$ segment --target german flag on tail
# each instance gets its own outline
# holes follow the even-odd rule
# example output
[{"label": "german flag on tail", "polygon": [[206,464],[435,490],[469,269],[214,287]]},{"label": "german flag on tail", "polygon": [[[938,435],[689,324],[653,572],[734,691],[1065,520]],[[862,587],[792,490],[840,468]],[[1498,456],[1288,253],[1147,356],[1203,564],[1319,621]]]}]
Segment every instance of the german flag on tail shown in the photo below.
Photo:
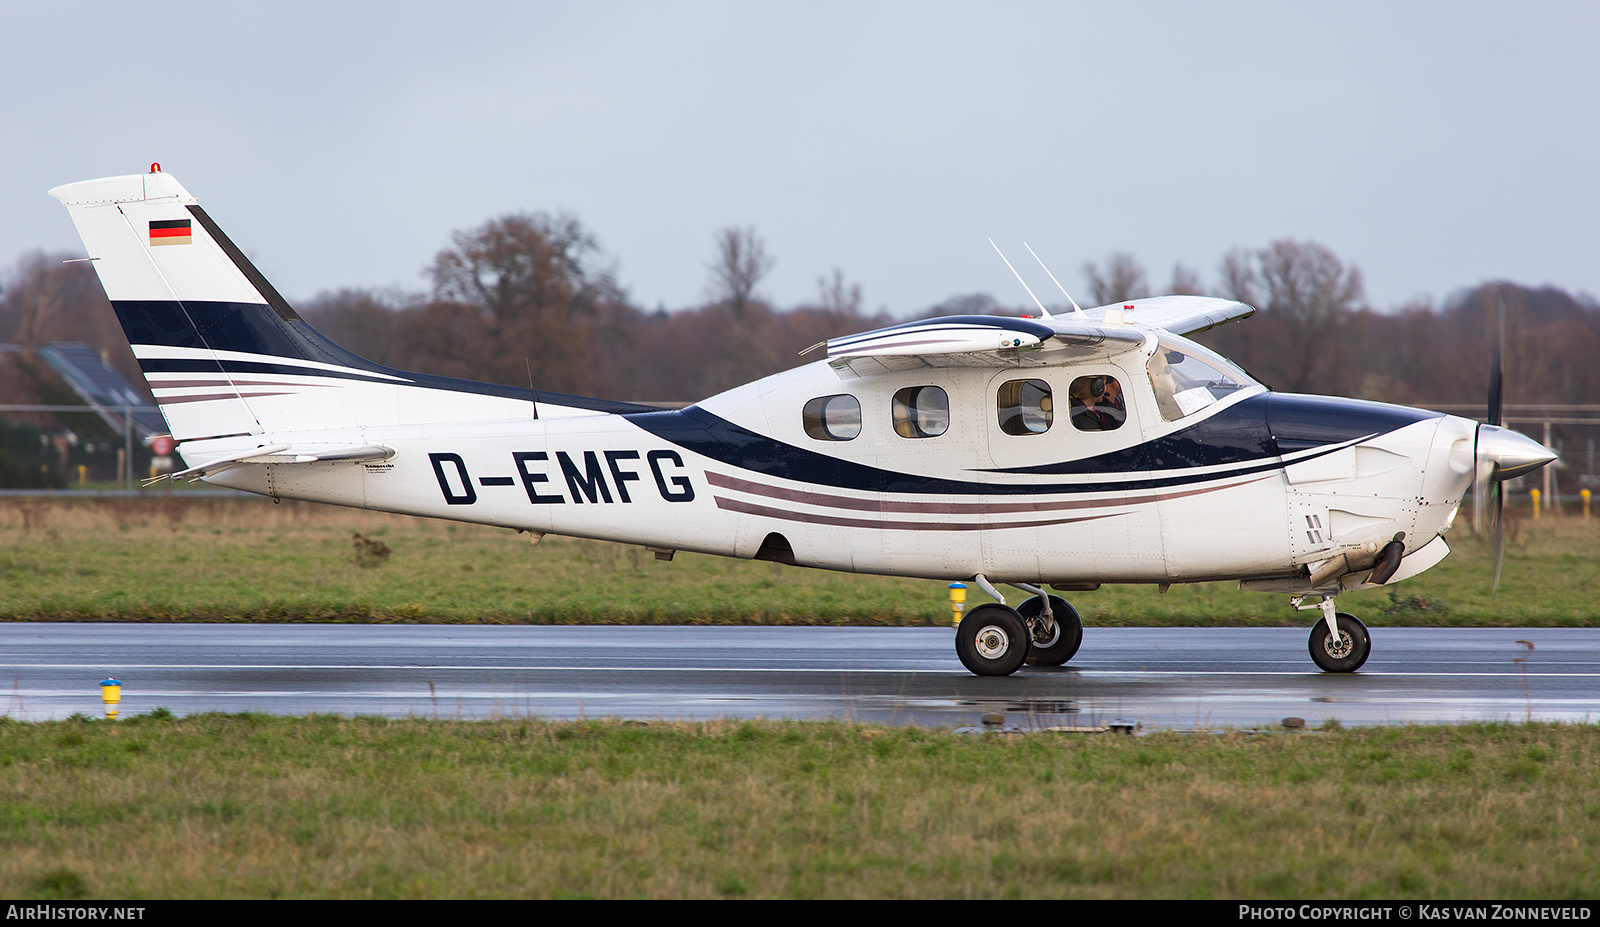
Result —
[{"label": "german flag on tail", "polygon": [[150,220],[149,225],[149,242],[151,246],[164,245],[186,245],[192,243],[191,219],[179,219],[177,220]]}]

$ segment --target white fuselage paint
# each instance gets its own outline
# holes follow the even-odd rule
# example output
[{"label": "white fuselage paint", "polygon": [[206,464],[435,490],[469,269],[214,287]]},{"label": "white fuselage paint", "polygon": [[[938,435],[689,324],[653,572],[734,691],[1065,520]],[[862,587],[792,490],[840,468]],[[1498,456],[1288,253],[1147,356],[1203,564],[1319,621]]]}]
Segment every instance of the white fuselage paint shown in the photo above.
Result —
[{"label": "white fuselage paint", "polygon": [[[1263,391],[1254,386],[1178,422],[1163,421],[1136,353],[1077,365],[1021,370],[951,367],[853,378],[820,361],[725,392],[696,406],[730,424],[804,452],[914,478],[985,484],[993,492],[896,492],[894,487],[829,485],[772,474],[761,459],[716,459],[670,441],[624,416],[540,405],[540,417],[500,420],[472,421],[484,412],[501,413],[508,401],[401,385],[363,384],[401,422],[408,406],[451,407],[457,421],[272,433],[270,439],[300,445],[351,443],[387,446],[396,453],[386,462],[240,466],[208,477],[210,482],[267,495],[749,559],[773,532],[787,540],[797,564],[838,570],[949,579],[984,574],[996,581],[1146,583],[1284,577],[1343,552],[1369,552],[1403,532],[1407,555],[1439,537],[1471,479],[1472,421],[1436,416],[1329,451],[1325,448],[1255,465],[1067,475],[999,473],[996,468],[1036,466],[1115,453],[1193,425]],[[1115,432],[1079,432],[1062,416],[1043,434],[1008,435],[995,423],[994,388],[1008,377],[1044,378],[1062,398],[1074,377],[1114,375],[1127,390],[1128,422]],[[891,426],[890,401],[897,388],[938,384],[950,397],[950,428],[937,438],[903,438]],[[801,410],[807,399],[846,391],[862,406],[862,433],[852,441],[818,441],[804,433]],[[256,437],[185,443],[182,453],[191,465],[247,446]],[[1054,487],[1034,492],[1004,491],[1029,486]]]}]

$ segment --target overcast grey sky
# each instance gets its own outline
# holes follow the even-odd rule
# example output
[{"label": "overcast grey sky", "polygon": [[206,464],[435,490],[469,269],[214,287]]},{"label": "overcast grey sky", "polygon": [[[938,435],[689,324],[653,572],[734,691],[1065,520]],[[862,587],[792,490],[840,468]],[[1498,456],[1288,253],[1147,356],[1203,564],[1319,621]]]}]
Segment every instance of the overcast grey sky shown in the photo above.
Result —
[{"label": "overcast grey sky", "polygon": [[60,183],[143,170],[153,160],[178,177],[292,302],[343,286],[424,288],[422,270],[453,232],[517,210],[570,210],[597,235],[638,304],[676,308],[702,300],[716,229],[754,225],[777,262],[761,292],[784,307],[815,298],[818,277],[837,267],[863,287],[868,307],[910,314],[952,295],[987,290],[1011,305],[1027,299],[984,240],[992,235],[1048,301],[1049,280],[1017,260],[1027,240],[1069,287],[1085,289],[1079,267],[1116,249],[1137,254],[1160,288],[1180,261],[1214,284],[1223,252],[1288,237],[1320,241],[1361,268],[1377,308],[1498,278],[1599,293],[1600,5],[1592,3],[948,3],[846,2],[324,3],[7,4],[4,29],[0,268],[32,248],[82,251],[65,211],[43,192]]}]

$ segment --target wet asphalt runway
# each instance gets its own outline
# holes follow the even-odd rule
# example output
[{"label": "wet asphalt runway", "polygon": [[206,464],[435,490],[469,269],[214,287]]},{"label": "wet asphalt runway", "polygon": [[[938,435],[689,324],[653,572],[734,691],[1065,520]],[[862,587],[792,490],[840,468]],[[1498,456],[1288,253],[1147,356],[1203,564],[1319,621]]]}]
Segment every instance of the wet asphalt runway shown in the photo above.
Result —
[{"label": "wet asphalt runway", "polygon": [[1373,656],[1360,673],[1340,676],[1317,673],[1307,654],[1308,629],[1086,629],[1082,650],[1066,668],[1028,668],[1009,678],[976,678],[959,666],[948,629],[117,624],[0,624],[0,714],[34,720],[103,713],[98,682],[108,675],[122,679],[124,716],[163,706],[179,714],[213,711],[477,718],[497,717],[680,719],[727,717],[842,719],[955,727],[979,724],[983,713],[1001,711],[1016,726],[1097,725],[1125,718],[1153,728],[1261,727],[1295,715],[1313,726],[1331,717],[1349,725],[1484,720],[1600,720],[1600,629],[1372,629]]}]

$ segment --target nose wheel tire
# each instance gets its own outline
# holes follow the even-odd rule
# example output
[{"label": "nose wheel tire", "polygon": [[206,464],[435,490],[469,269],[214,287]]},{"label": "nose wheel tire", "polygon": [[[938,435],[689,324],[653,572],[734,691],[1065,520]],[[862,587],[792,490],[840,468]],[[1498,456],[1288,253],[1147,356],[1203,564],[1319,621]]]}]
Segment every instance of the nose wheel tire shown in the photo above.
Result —
[{"label": "nose wheel tire", "polygon": [[1338,612],[1335,619],[1339,632],[1337,639],[1330,632],[1325,620],[1320,620],[1312,627],[1309,644],[1310,656],[1317,666],[1326,672],[1347,673],[1357,670],[1365,663],[1370,653],[1370,638],[1367,627],[1358,619],[1349,613]]},{"label": "nose wheel tire", "polygon": [[1038,629],[1036,621],[1043,611],[1041,599],[1037,596],[1028,599],[1020,604],[1017,610],[1032,630],[1030,652],[1026,660],[1028,665],[1059,666],[1069,661],[1079,649],[1082,641],[1083,628],[1080,616],[1066,600],[1052,594],[1049,598],[1054,622],[1049,632]]},{"label": "nose wheel tire", "polygon": [[1022,666],[1029,653],[1029,634],[1026,622],[1014,609],[996,604],[985,604],[973,609],[964,616],[957,629],[956,647],[958,656],[963,665],[974,674],[982,676],[1008,676]]}]

